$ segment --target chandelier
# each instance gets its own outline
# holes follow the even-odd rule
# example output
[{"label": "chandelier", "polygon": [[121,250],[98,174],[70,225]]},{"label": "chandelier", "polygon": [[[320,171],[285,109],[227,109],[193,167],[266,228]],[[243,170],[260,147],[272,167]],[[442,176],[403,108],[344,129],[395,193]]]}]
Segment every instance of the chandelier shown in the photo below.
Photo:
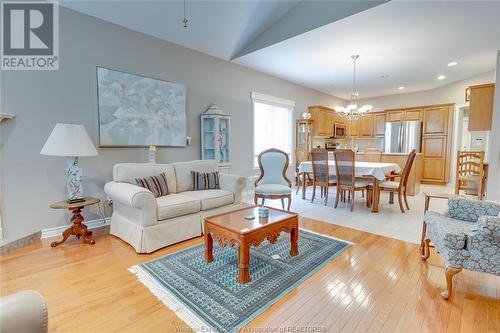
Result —
[{"label": "chandelier", "polygon": [[350,120],[356,120],[360,118],[373,109],[373,106],[369,105],[365,105],[361,107],[357,107],[357,100],[359,93],[356,87],[356,61],[359,57],[359,55],[352,55],[350,59],[353,59],[353,90],[351,96],[350,104],[344,107],[340,106],[341,107],[335,107],[335,111],[342,116]]}]

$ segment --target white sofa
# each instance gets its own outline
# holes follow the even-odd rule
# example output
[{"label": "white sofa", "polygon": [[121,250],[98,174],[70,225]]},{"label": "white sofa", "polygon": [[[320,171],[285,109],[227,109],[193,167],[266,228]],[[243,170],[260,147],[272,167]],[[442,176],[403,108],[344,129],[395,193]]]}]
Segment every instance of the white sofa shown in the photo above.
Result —
[{"label": "white sofa", "polygon": [[[191,171],[206,172],[211,172],[219,170],[214,160],[196,160],[169,164],[125,163],[116,164],[113,169],[113,181],[106,183],[104,190],[113,203],[110,233],[118,237],[132,245],[137,253],[149,253],[161,248],[202,234],[202,225],[204,217],[229,211],[245,206],[242,202],[242,192],[246,184],[246,177],[219,173],[220,189],[193,191]],[[155,198],[150,190],[135,185],[135,178],[146,177],[162,173],[166,173],[169,195]]]}]

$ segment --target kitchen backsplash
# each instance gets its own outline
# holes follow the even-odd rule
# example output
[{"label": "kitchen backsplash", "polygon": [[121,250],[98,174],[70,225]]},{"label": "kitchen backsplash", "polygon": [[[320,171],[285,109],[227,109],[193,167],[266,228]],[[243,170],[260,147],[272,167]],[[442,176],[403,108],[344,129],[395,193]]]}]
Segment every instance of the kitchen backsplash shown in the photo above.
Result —
[{"label": "kitchen backsplash", "polygon": [[338,143],[340,148],[350,148],[351,144],[358,147],[360,151],[362,151],[368,148],[378,148],[383,150],[383,138],[356,138],[334,139],[315,137],[313,141],[313,146],[315,147],[319,146],[324,148],[325,143],[329,142]]}]

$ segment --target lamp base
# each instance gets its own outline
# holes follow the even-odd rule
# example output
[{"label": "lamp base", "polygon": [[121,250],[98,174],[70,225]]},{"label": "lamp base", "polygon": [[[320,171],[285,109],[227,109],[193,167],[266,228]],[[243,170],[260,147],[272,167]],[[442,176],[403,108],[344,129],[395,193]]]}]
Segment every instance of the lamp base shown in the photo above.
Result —
[{"label": "lamp base", "polygon": [[66,171],[66,177],[67,183],[66,185],[68,194],[68,198],[67,202],[71,203],[74,202],[80,202],[84,201],[83,195],[82,180],[82,171],[78,164],[78,157],[72,158],[67,158]]}]

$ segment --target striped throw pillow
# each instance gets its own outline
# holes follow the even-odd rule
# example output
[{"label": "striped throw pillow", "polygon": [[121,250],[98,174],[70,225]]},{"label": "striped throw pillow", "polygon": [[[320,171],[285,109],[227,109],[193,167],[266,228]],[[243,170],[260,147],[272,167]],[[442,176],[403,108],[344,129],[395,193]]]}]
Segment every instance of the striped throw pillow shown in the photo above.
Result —
[{"label": "striped throw pillow", "polygon": [[219,176],[218,172],[203,173],[192,171],[191,171],[193,183],[193,190],[199,190],[216,189],[220,189],[219,180]]},{"label": "striped throw pillow", "polygon": [[135,178],[136,184],[147,189],[151,191],[156,198],[169,194],[167,182],[167,178],[165,173],[161,173],[161,174],[153,176],[142,178]]}]

